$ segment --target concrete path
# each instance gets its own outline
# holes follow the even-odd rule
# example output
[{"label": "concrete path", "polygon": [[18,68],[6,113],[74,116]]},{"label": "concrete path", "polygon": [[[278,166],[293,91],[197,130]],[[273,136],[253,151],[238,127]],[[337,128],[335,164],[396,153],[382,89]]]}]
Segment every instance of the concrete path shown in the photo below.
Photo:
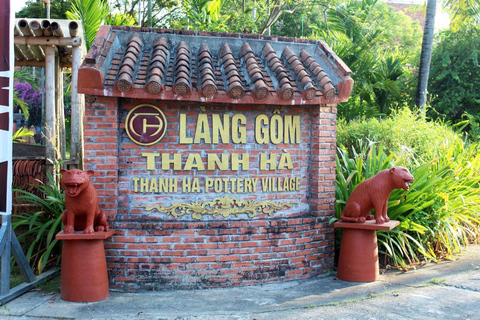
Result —
[{"label": "concrete path", "polygon": [[257,319],[440,319],[480,319],[480,245],[472,245],[455,262],[432,263],[407,273],[391,270],[380,277],[380,281],[373,283],[353,283],[336,280],[334,276],[329,276],[297,282],[288,282],[238,288],[185,291],[163,291],[132,293],[111,292],[110,299],[94,303],[71,303],[60,300],[59,294],[51,295],[36,291],[30,292],[0,308],[1,319],[104,319]]}]

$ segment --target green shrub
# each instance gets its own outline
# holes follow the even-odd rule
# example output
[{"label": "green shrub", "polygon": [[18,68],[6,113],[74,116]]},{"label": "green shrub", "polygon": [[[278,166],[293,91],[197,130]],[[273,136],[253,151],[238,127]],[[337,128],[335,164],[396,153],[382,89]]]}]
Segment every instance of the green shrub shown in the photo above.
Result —
[{"label": "green shrub", "polygon": [[[347,123],[344,121],[340,120],[337,130],[337,144],[345,150],[350,150],[354,147],[358,149],[360,140],[365,139],[372,141],[377,142],[387,154],[394,153],[398,156],[406,156],[412,159],[414,158],[421,163],[432,159],[436,155],[433,151],[438,146],[446,142],[461,143],[461,138],[449,127],[439,121],[433,122],[421,117],[416,113],[405,107],[399,110],[392,112],[392,115],[384,119],[380,119],[374,118],[366,120],[357,120]],[[407,163],[411,162],[407,158]]]},{"label": "green shrub", "polygon": [[[398,229],[388,232],[378,232],[379,251],[389,257],[395,265],[404,268],[423,259],[451,258],[473,239],[477,238],[480,232],[479,226],[480,220],[480,165],[479,144],[465,144],[460,140],[443,142],[430,150],[431,161],[409,167],[415,179],[408,192],[394,189],[389,199],[388,214],[391,220],[398,220],[402,223]],[[397,165],[404,165],[410,158],[392,153],[388,156],[381,147],[377,148],[374,143],[362,141],[359,149],[353,148],[350,157],[344,149],[339,148],[337,157],[336,198],[336,219],[338,219],[351,192],[361,182],[382,170]],[[337,240],[341,235],[337,233]]]},{"label": "green shrub", "polygon": [[61,243],[53,237],[62,230],[63,226],[61,217],[62,213],[65,209],[65,193],[58,187],[50,174],[47,174],[49,184],[33,185],[35,189],[39,190],[42,195],[41,197],[27,191],[16,189],[13,191],[24,194],[16,198],[21,201],[34,204],[41,207],[41,211],[18,214],[13,216],[12,225],[15,231],[17,228],[28,229],[19,235],[18,239],[23,241],[27,259],[30,263],[32,267],[37,269],[40,275],[49,261],[59,261],[61,254]]}]

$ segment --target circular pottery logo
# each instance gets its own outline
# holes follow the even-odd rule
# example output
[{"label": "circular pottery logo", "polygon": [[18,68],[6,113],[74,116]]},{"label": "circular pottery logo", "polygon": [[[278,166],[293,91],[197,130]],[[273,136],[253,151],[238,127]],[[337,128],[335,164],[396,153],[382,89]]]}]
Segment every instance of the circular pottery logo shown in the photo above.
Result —
[{"label": "circular pottery logo", "polygon": [[147,104],[143,104],[135,107],[128,113],[125,124],[125,128],[128,135],[132,141],[139,145],[150,146],[160,141],[163,137],[165,135],[167,123],[165,115],[158,107]]}]

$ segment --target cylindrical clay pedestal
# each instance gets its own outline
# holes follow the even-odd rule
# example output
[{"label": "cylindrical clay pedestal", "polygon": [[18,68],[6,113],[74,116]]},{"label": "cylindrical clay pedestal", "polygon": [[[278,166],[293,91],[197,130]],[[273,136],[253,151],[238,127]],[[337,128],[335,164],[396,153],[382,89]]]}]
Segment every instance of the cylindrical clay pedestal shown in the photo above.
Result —
[{"label": "cylindrical clay pedestal", "polygon": [[370,282],[378,280],[379,274],[379,270],[378,251],[376,230],[391,230],[400,223],[397,221],[391,221],[381,224],[375,224],[375,221],[368,221],[365,223],[359,223],[345,222],[341,221],[334,224],[335,227],[340,227],[344,228],[343,233],[338,264],[337,277],[342,280],[356,282]]},{"label": "cylindrical clay pedestal", "polygon": [[339,261],[338,266],[337,277],[342,280],[358,282],[369,282],[378,280],[379,268],[377,243],[376,230],[370,230],[348,229],[347,228],[343,230]]},{"label": "cylindrical clay pedestal", "polygon": [[66,301],[77,302],[90,302],[99,301],[105,299],[109,296],[109,287],[106,260],[104,248],[104,240],[116,232],[111,230],[107,232],[96,232],[93,234],[76,233],[72,234],[64,234],[63,231],[58,234],[56,238],[60,240],[64,240],[62,252],[61,273],[61,299]]}]

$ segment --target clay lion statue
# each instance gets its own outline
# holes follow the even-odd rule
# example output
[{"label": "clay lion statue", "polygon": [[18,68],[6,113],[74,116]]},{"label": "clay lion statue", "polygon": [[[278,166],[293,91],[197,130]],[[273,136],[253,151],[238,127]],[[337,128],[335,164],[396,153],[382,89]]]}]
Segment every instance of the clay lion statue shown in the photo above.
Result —
[{"label": "clay lion statue", "polygon": [[360,222],[363,223],[367,220],[373,220],[374,216],[370,214],[371,210],[375,208],[376,215],[375,219],[377,224],[379,224],[390,221],[387,213],[388,203],[388,199],[391,193],[395,189],[401,189],[408,191],[414,179],[413,175],[404,167],[394,167],[390,169],[383,170],[374,176],[360,183],[354,190],[350,196],[344,209],[340,217],[341,220],[346,221]]},{"label": "clay lion statue", "polygon": [[93,170],[83,171],[78,169],[66,170],[62,169],[60,172],[62,176],[60,183],[65,190],[65,195],[66,209],[62,214],[62,220],[64,224],[64,233],[72,233],[83,230],[83,234],[91,234],[95,231],[99,232],[104,231],[108,231],[108,226],[105,214],[99,209],[98,200],[98,196],[95,188],[90,181],[90,176],[94,174]]}]

